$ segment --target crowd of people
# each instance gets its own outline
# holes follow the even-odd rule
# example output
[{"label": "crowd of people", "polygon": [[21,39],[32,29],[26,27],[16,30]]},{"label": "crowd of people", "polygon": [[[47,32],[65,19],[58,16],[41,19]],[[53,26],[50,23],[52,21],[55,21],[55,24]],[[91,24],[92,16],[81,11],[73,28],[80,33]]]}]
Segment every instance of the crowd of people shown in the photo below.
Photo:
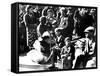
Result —
[{"label": "crowd of people", "polygon": [[[47,6],[29,5],[20,5],[19,12],[19,39],[20,47],[21,49],[26,48],[24,49],[28,48],[29,50],[30,51],[26,54],[29,56],[30,56],[31,60],[40,64],[52,64],[52,66],[48,68],[55,68],[58,61],[61,61],[62,63],[62,69],[72,69],[83,68],[87,68],[96,67],[96,26],[97,26],[96,21],[96,10],[95,8],[79,7],[69,7],[51,6]],[[25,47],[21,46],[23,45],[27,46]],[[23,31],[23,27],[25,28]]]}]

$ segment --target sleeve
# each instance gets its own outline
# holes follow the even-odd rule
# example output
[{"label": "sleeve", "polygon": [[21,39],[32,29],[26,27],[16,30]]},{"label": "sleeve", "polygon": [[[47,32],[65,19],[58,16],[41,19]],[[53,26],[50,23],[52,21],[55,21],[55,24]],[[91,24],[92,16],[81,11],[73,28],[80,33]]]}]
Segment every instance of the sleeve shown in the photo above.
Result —
[{"label": "sleeve", "polygon": [[61,49],[61,54],[63,54],[64,50],[64,48]]},{"label": "sleeve", "polygon": [[94,42],[91,46],[89,53],[90,55],[93,54],[94,54],[95,48],[95,44]]},{"label": "sleeve", "polygon": [[36,40],[33,45],[33,46],[37,51],[41,51],[41,46],[39,41],[37,40]]}]

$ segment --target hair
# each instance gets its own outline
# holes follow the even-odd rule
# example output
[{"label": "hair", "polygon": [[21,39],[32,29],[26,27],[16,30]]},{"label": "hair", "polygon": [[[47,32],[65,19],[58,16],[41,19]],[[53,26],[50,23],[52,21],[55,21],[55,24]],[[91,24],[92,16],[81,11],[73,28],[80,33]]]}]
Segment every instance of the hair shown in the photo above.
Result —
[{"label": "hair", "polygon": [[41,23],[44,19],[46,22],[46,17],[40,17],[40,21]]},{"label": "hair", "polygon": [[28,12],[29,14],[29,9],[32,8],[32,5],[30,5],[26,7],[27,14]]},{"label": "hair", "polygon": [[66,37],[64,41],[64,42],[69,41],[71,41],[71,38],[70,37]]},{"label": "hair", "polygon": [[49,36],[45,36],[41,38],[43,38],[43,40],[50,38]]},{"label": "hair", "polygon": [[48,9],[47,12],[47,13],[50,12],[54,14],[54,11],[52,9]]},{"label": "hair", "polygon": [[62,32],[62,29],[58,28],[57,29],[56,27],[55,32]]}]

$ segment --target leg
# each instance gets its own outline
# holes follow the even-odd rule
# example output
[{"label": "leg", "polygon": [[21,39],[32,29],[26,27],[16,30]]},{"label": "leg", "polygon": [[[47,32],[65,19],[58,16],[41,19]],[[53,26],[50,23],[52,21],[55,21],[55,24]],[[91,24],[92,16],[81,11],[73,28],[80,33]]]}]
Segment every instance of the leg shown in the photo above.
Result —
[{"label": "leg", "polygon": [[82,55],[81,55],[77,57],[75,65],[75,69],[81,68],[80,67],[80,65],[83,60],[84,60],[84,56]]}]

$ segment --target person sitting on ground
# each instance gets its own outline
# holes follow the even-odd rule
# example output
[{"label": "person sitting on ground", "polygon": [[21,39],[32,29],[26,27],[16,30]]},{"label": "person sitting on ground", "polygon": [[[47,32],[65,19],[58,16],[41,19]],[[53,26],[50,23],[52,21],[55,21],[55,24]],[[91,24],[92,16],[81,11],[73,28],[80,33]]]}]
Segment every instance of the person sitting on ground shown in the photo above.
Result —
[{"label": "person sitting on ground", "polygon": [[[84,32],[85,32],[85,46],[83,50],[83,54],[79,56],[78,57],[75,64],[75,67],[74,68],[80,68],[80,67],[86,68],[86,65],[89,60],[96,59],[94,57],[96,57],[95,55],[96,55],[96,50],[95,50],[96,47],[95,46],[96,46],[96,43],[95,43],[95,38],[94,38],[94,27],[90,26],[86,28]],[[82,65],[81,64],[82,64]],[[89,64],[88,65],[89,65]],[[81,66],[80,66],[81,65]]]},{"label": "person sitting on ground", "polygon": [[34,49],[27,53],[27,55],[30,59],[31,60],[36,63],[41,64],[45,63],[47,60],[50,54],[50,49],[51,41],[49,31],[48,33],[47,31],[43,33],[42,37],[39,37],[38,40],[37,39],[33,45]]},{"label": "person sitting on ground", "polygon": [[61,34],[62,29],[58,28],[56,30],[55,28],[55,33],[56,37],[54,37],[55,44],[52,48],[51,46],[51,52],[50,56],[49,56],[47,61],[51,60],[52,67],[51,65],[52,69],[53,68],[57,67],[54,65],[57,63],[58,59],[61,60],[61,54],[60,56],[61,50],[61,49],[64,45],[64,38]]}]

